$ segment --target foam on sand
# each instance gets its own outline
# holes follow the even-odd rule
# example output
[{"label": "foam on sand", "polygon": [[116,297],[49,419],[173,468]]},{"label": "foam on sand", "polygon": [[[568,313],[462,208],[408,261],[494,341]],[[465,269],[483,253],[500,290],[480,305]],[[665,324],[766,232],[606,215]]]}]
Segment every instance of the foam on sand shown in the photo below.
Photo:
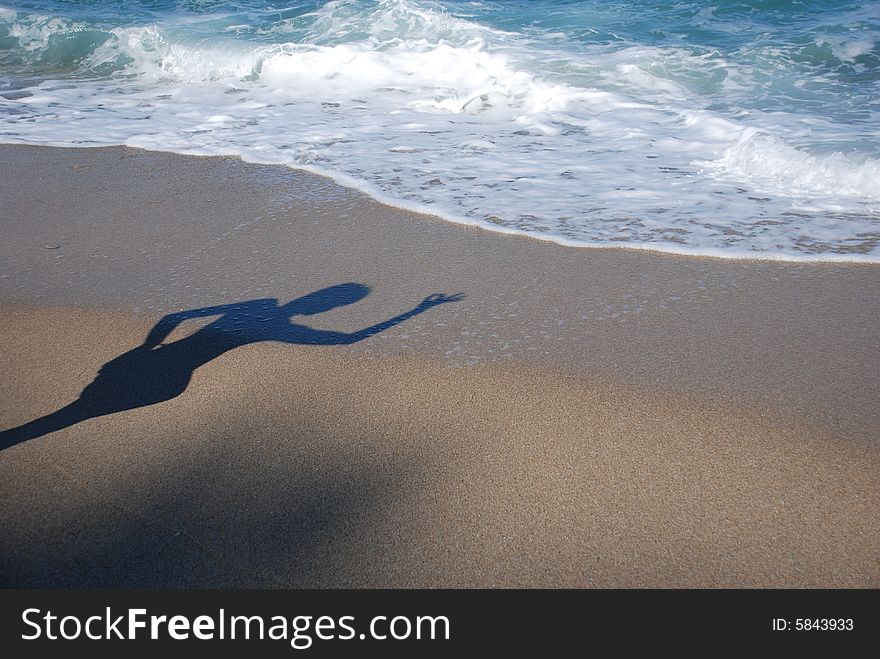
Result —
[{"label": "foam on sand", "polygon": [[[0,141],[81,146],[118,144],[190,154],[238,155],[249,161],[282,164],[325,174],[389,203],[484,227],[570,244],[640,248],[721,256],[800,260],[879,260],[880,253],[880,152],[876,91],[870,82],[880,70],[870,19],[844,13],[833,26],[824,18],[809,24],[814,42],[784,41],[783,27],[763,25],[775,39],[765,43],[723,36],[718,47],[650,42],[650,32],[618,36],[598,6],[590,17],[560,8],[540,19],[523,4],[521,22],[495,14],[491,6],[418,0],[355,1],[295,4],[284,13],[271,9],[134,14],[105,19],[89,13],[74,17],[2,10],[0,32],[6,50],[0,65],[10,73],[0,100]],[[739,25],[716,13],[685,17],[699,30]],[[838,32],[855,21],[867,26],[857,38]]]}]

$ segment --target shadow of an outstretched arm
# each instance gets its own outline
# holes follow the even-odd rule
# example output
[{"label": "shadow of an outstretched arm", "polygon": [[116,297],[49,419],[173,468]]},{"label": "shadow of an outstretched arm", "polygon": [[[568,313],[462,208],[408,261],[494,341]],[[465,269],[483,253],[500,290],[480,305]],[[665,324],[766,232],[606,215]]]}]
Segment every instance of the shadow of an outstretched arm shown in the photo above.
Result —
[{"label": "shadow of an outstretched arm", "polygon": [[366,328],[350,333],[314,329],[300,324],[294,325],[286,335],[277,339],[288,343],[314,345],[350,345],[380,333],[440,304],[455,302],[464,299],[464,294],[459,293],[454,295],[434,294],[428,296],[414,308],[399,315]]}]

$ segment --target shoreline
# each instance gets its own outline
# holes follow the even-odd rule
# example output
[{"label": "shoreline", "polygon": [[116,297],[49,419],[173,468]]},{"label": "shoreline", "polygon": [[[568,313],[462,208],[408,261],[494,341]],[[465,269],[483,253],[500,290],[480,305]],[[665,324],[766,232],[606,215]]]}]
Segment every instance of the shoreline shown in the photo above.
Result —
[{"label": "shoreline", "polygon": [[[9,503],[0,520],[0,582],[7,586],[183,586],[877,587],[880,514],[878,428],[880,272],[873,264],[739,261],[613,249],[569,248],[399,211],[314,175],[222,157],[197,158],[123,148],[77,149],[1,146],[4,244],[0,245],[0,357],[9,383],[0,397],[0,432],[65,407],[122,357],[187,381],[161,401],[144,398],[107,414],[100,405],[68,426],[0,450],[0,492]],[[356,282],[365,296],[292,321],[309,327],[294,336],[263,329],[263,316],[315,293]],[[184,346],[163,361],[136,352],[163,316],[183,310],[193,316],[174,327],[162,344]],[[233,303],[255,311],[236,316],[214,334],[195,310]],[[465,297],[422,309],[426,295],[460,293]]]},{"label": "shoreline", "polygon": [[370,185],[346,175],[304,165],[294,166],[289,164],[247,160],[237,154],[203,154],[195,152],[170,151],[120,145],[67,145],[61,146],[20,142],[0,142],[0,148],[13,147],[78,150],[123,149],[127,151],[153,153],[186,158],[231,159],[248,165],[282,168],[301,175],[315,176],[324,179],[357,195],[364,195],[371,202],[389,209],[393,212],[406,214],[424,219],[437,220],[508,237],[529,239],[562,247],[582,250],[642,252],[661,257],[674,257],[752,263],[833,264],[875,266],[880,265],[880,256],[874,257],[853,253],[786,255],[775,254],[756,256],[762,252],[722,252],[708,253],[693,249],[678,249],[646,243],[597,243],[576,241],[535,231],[527,231],[498,225],[492,228],[478,221],[434,210],[427,205],[413,204],[391,198],[374,189]]}]

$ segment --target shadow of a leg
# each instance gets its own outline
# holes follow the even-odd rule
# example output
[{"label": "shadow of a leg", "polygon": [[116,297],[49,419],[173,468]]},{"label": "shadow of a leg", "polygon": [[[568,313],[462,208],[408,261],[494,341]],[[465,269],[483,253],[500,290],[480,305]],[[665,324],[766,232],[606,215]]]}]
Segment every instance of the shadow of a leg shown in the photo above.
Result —
[{"label": "shadow of a leg", "polygon": [[0,432],[0,451],[4,450],[18,444],[65,428],[96,415],[90,414],[80,399],[52,413],[17,427]]}]

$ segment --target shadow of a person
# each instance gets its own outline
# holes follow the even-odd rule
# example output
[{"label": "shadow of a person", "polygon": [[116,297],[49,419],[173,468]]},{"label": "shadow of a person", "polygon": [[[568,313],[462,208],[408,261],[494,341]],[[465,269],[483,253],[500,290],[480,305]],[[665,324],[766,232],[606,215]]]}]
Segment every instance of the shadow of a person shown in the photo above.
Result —
[{"label": "shadow of a person", "polygon": [[[77,400],[52,413],[12,429],[0,432],[0,450],[70,426],[87,419],[164,402],[184,393],[196,369],[232,349],[259,341],[273,341],[309,345],[349,345],[379,333],[437,305],[462,300],[463,294],[450,295],[434,294],[427,297],[412,309],[375,325],[350,333],[314,329],[291,321],[291,317],[313,315],[362,300],[369,292],[367,285],[346,283],[317,291],[282,305],[276,299],[261,299],[177,312],[163,317],[150,331],[144,343],[106,363],[91,383],[84,388]],[[219,317],[185,338],[169,343],[163,343],[178,325],[188,319]]]}]

